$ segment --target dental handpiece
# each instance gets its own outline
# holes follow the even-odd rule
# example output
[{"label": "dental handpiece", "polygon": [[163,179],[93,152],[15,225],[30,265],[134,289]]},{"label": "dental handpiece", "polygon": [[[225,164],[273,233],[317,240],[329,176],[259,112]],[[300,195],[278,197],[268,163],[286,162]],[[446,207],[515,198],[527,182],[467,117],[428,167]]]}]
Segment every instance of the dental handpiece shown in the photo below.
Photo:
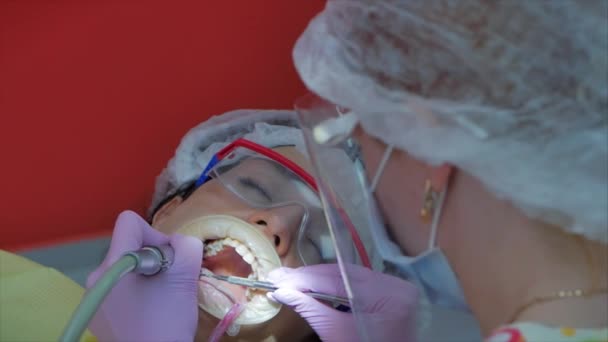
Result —
[{"label": "dental handpiece", "polygon": [[88,289],[80,303],[72,315],[60,338],[60,342],[75,342],[80,341],[82,335],[88,326],[95,313],[103,302],[114,286],[127,274],[131,272],[147,276],[153,276],[168,269],[174,263],[174,252],[173,248],[167,245],[161,246],[146,246],[136,251],[127,253],[109,267],[104,272],[91,288]]},{"label": "dental handpiece", "polygon": [[164,245],[160,246],[146,246],[136,251],[130,252],[126,254],[135,258],[136,260],[136,265],[132,272],[147,276],[151,276],[165,271],[174,263],[174,251],[172,247],[168,245]]}]

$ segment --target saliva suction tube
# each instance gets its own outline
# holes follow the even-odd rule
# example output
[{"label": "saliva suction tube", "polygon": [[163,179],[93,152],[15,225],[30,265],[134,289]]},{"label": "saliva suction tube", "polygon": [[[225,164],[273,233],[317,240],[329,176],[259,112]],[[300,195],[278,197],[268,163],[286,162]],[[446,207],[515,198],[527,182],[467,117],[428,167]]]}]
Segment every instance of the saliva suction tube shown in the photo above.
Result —
[{"label": "saliva suction tube", "polygon": [[[127,253],[112,265],[87,292],[74,312],[69,322],[65,328],[59,341],[64,342],[76,342],[80,340],[91,320],[106,297],[123,276],[131,272],[147,276],[153,276],[170,268],[174,261],[174,249],[168,245],[161,246],[145,246],[139,250]],[[241,327],[234,323],[245,307],[245,303],[239,303],[228,296],[232,303],[231,307],[212,333],[209,341],[218,341],[224,333],[236,337]]]}]

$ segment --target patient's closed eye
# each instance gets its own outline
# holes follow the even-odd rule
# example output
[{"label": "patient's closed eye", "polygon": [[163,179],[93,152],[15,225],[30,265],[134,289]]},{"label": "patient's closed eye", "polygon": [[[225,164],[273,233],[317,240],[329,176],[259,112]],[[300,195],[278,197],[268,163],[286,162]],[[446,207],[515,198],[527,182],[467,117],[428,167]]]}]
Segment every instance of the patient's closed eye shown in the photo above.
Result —
[{"label": "patient's closed eye", "polygon": [[238,180],[240,185],[251,190],[256,191],[257,195],[263,197],[265,201],[272,202],[272,198],[270,195],[270,193],[255,180],[253,178],[247,177],[243,177]]}]

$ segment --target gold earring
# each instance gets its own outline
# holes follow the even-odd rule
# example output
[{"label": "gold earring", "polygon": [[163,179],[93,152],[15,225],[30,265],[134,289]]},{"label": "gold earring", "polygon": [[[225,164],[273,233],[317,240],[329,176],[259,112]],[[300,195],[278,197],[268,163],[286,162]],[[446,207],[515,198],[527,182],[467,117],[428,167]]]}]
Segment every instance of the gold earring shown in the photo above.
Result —
[{"label": "gold earring", "polygon": [[430,180],[426,180],[425,185],[425,191],[423,205],[420,211],[420,215],[424,222],[428,222],[432,216],[435,209],[436,203],[438,196],[438,192],[433,188]]}]

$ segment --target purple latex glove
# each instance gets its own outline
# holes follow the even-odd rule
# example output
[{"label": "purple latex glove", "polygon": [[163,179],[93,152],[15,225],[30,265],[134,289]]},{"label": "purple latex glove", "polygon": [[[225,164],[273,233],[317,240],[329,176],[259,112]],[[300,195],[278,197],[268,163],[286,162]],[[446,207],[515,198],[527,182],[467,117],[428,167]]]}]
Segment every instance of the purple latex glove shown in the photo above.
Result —
[{"label": "purple latex glove", "polygon": [[[304,294],[296,289],[315,291],[345,297],[346,295],[338,264],[321,264],[312,266],[301,267],[296,269],[280,268],[271,272],[267,278],[280,288],[273,292],[270,297],[281,303],[290,307],[305,319],[323,341],[355,341],[359,340],[356,323],[353,314],[339,311]],[[418,291],[414,285],[399,278],[380,273],[358,266],[351,265],[350,272],[353,280],[354,291],[359,298],[368,328],[370,338],[375,341],[414,341],[416,336],[415,319],[415,312],[418,300]]]},{"label": "purple latex glove", "polygon": [[111,265],[127,252],[137,250],[146,245],[157,245],[170,244],[175,250],[174,264],[167,271],[150,277],[134,274],[127,274],[110,292],[89,326],[92,333],[101,341],[192,341],[195,335],[198,319],[197,297],[199,272],[201,267],[203,247],[202,242],[198,239],[175,234],[170,237],[153,229],[149,224],[135,213],[130,211],[125,211],[119,215],[115,225],[110,248],[103,262],[87,279],[87,288],[91,287]]}]

